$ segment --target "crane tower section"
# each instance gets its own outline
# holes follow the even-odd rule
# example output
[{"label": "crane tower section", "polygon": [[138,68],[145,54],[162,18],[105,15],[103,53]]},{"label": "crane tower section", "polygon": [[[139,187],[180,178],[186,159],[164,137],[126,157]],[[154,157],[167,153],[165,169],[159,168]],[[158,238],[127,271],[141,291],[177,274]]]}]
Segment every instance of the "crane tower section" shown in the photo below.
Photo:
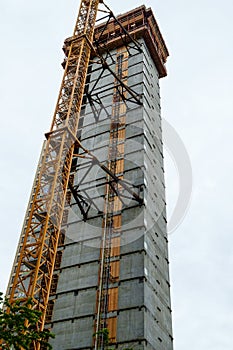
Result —
[{"label": "crane tower section", "polygon": [[70,43],[64,74],[50,131],[46,134],[47,140],[43,153],[29,208],[26,216],[25,225],[21,239],[21,245],[14,269],[9,293],[11,302],[16,299],[25,300],[30,296],[39,310],[43,313],[40,328],[43,329],[52,280],[61,224],[73,153],[85,84],[91,49],[90,43],[92,43],[99,0],[82,0],[76,25]]}]

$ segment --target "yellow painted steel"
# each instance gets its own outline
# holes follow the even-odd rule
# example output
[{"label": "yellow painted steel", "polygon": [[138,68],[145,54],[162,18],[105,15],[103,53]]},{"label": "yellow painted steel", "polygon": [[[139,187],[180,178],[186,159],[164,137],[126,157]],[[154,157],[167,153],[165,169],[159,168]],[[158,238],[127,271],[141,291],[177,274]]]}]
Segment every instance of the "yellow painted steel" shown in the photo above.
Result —
[{"label": "yellow painted steel", "polygon": [[[28,209],[22,237],[21,248],[15,263],[13,278],[11,282],[10,293],[10,301],[19,300],[23,303],[29,296],[33,299],[36,308],[43,313],[38,326],[41,331],[44,327],[47,307],[50,293],[62,219],[74,147],[75,137],[77,131],[89,61],[91,52],[90,42],[92,44],[98,7],[100,0],[82,0],[73,36],[67,40],[65,48],[67,56],[64,74],[50,131],[47,135],[46,148],[40,164],[40,171],[30,205]],[[41,345],[35,344],[33,349],[39,349]]]}]

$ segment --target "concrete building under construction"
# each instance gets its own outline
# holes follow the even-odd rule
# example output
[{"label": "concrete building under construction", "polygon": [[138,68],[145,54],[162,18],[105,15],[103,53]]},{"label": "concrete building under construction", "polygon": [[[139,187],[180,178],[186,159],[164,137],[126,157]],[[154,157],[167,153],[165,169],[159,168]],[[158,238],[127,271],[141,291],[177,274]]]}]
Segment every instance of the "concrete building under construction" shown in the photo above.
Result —
[{"label": "concrete building under construction", "polygon": [[[82,1],[74,35],[66,40],[63,49],[66,57],[63,63],[65,71],[54,119],[55,123],[46,137],[33,188],[8,288],[8,294],[12,301],[32,296],[38,308],[44,312],[41,328],[49,328],[57,336],[51,342],[55,350],[94,349],[115,348],[167,350],[173,350],[169,276],[168,245],[166,226],[166,212],[159,79],[167,75],[165,66],[168,52],[152,10],[143,6],[116,17],[104,3],[104,18],[97,20],[92,7],[92,17],[87,18],[91,6],[97,8],[99,1]],[[91,20],[94,24],[93,36],[87,37],[91,28]],[[77,128],[73,128],[73,118],[77,119]],[[39,344],[34,344],[34,349],[40,349]],[[77,70],[78,62],[84,62]],[[81,91],[82,79],[85,80]],[[80,109],[76,107],[80,100]]]}]

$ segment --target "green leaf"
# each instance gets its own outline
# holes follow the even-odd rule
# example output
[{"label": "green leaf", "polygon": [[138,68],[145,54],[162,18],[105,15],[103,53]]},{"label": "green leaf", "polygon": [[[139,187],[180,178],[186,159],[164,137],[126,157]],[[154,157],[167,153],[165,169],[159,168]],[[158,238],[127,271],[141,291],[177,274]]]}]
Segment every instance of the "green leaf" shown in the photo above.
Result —
[{"label": "green leaf", "polygon": [[19,350],[23,349],[26,350],[30,349],[30,347],[33,341],[37,341],[42,345],[47,347],[47,349],[52,349],[52,347],[48,342],[50,338],[56,337],[48,330],[39,331],[37,328],[37,324],[39,320],[42,313],[39,311],[34,309],[35,305],[33,303],[32,299],[30,298],[23,304],[18,300],[11,304],[8,300],[3,298],[3,295],[0,291],[0,338],[2,342],[1,347],[2,350],[11,350],[9,349]]}]

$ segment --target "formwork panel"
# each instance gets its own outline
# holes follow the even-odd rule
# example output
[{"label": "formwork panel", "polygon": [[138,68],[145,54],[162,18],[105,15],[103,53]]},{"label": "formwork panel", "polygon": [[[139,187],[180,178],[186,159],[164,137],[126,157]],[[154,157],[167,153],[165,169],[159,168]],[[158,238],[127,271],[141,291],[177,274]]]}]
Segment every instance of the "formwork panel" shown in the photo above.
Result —
[{"label": "formwork panel", "polygon": [[127,279],[140,277],[144,275],[144,254],[140,252],[136,252],[133,254],[125,255],[121,257],[120,264],[120,269],[121,279],[123,280]]},{"label": "formwork panel", "polygon": [[63,263],[62,267],[82,264],[91,262],[96,261],[98,261],[99,257],[99,249],[91,246],[90,247],[87,241],[83,242],[80,242],[72,244],[66,245],[65,250],[63,254]]},{"label": "formwork panel", "polygon": [[164,299],[155,292],[148,283],[145,283],[144,286],[145,300],[145,304],[146,308],[150,311],[152,315],[156,320],[159,324],[162,329],[169,335],[173,334],[172,333],[172,329],[170,321],[171,317],[171,313],[170,304],[165,304]]},{"label": "formwork panel", "polygon": [[125,310],[120,312],[118,317],[117,330],[117,341],[124,342],[135,341],[135,342],[139,340],[144,338],[144,310],[134,309],[130,309],[132,310]]},{"label": "formwork panel", "polygon": [[[59,293],[82,288],[87,288],[91,286],[97,286],[98,282],[98,262],[94,262],[92,263],[90,262],[89,264],[73,266],[71,267],[62,269],[61,273],[60,274],[59,282],[57,292]],[[65,258],[63,258],[63,265],[65,262]]]},{"label": "formwork panel", "polygon": [[148,339],[148,341],[154,349],[172,350],[173,348],[172,337],[168,334],[166,330],[164,330],[148,310],[145,314],[144,322],[145,332],[146,339]]},{"label": "formwork panel", "polygon": [[121,282],[120,286],[119,287],[119,296],[118,307],[121,311],[123,309],[134,308],[139,306],[143,306],[144,302],[144,285],[142,281],[138,279],[134,280]]}]

